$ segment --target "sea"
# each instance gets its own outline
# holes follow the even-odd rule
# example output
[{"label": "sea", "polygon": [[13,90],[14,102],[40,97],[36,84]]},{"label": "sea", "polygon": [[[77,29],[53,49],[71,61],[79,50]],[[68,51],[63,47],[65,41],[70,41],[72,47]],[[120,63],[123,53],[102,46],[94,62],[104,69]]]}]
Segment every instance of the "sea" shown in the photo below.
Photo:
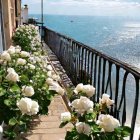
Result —
[{"label": "sea", "polygon": [[[136,17],[114,16],[77,16],[55,15],[44,15],[44,25],[51,29],[68,36],[87,45],[104,53],[120,60],[136,67],[140,68],[140,17]],[[40,15],[29,15],[32,17],[38,18],[39,22],[40,20]]]},{"label": "sea", "polygon": [[[108,55],[120,60],[140,69],[140,17],[136,17],[114,16],[77,16],[55,15],[44,15],[44,25],[49,28],[62,34],[66,35],[95,49]],[[128,96],[127,97],[127,105],[129,105],[129,107],[127,107],[127,112],[128,112],[127,116],[131,116],[132,115],[132,105],[130,105],[134,99],[136,97],[131,93],[135,93],[135,89],[133,89],[133,83],[135,84],[131,77],[130,76],[129,87],[126,93],[130,95]],[[139,104],[138,115],[136,123],[135,134],[134,140],[137,140],[140,133],[140,101],[139,99]],[[32,17],[38,18],[39,22],[40,20],[40,15],[29,15]],[[131,117],[130,118],[128,117],[127,123],[130,124],[130,121]]]}]

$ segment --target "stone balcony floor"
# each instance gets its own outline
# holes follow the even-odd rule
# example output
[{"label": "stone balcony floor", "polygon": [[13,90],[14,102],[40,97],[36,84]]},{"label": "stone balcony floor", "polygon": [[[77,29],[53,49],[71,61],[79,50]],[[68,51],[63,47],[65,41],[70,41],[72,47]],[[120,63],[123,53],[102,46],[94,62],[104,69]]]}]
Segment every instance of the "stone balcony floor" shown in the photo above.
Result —
[{"label": "stone balcony floor", "polygon": [[61,124],[60,118],[60,114],[66,111],[68,111],[66,106],[65,105],[61,96],[57,95],[58,96],[55,96],[51,103],[49,107],[49,114],[47,115],[43,115],[33,121],[33,127],[30,131],[27,137],[25,138],[28,140],[64,140],[65,136],[67,130],[71,128],[71,125],[67,125],[63,128],[59,128],[60,122]]},{"label": "stone balcony floor", "polygon": [[[49,114],[47,115],[43,115],[33,121],[33,126],[28,134],[27,133],[26,139],[29,140],[64,140],[66,133],[66,131],[70,129],[72,126],[69,124],[68,124],[63,128],[59,128],[59,126],[61,122],[60,117],[61,113],[68,111],[68,110],[65,103],[63,99],[60,95],[56,95],[58,96],[55,96],[51,103],[49,107]],[[55,69],[56,73],[58,73],[59,74],[62,81],[61,82],[61,83],[65,88],[70,87],[74,86],[73,85],[71,81],[65,72],[65,71],[58,60],[56,56],[45,43],[43,44],[48,54],[48,58],[50,62]]]}]

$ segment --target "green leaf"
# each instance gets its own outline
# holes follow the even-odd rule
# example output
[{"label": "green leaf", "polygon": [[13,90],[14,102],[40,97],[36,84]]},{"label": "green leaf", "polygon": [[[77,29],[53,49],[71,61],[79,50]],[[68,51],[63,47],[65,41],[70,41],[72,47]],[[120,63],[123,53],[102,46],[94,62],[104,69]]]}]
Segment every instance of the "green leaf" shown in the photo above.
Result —
[{"label": "green leaf", "polygon": [[0,88],[0,96],[3,96],[6,92],[6,90],[1,87]]},{"label": "green leaf", "polygon": [[121,127],[123,128],[122,135],[125,137],[129,136],[132,132],[131,128],[126,126]]},{"label": "green leaf", "polygon": [[78,140],[78,135],[77,137],[78,134],[75,129],[71,131],[67,131],[65,138],[65,140]]},{"label": "green leaf", "polygon": [[14,140],[17,136],[17,134],[11,130],[6,130],[8,131],[4,131],[4,135],[10,140]]},{"label": "green leaf", "polygon": [[9,99],[5,99],[4,102],[5,105],[10,106],[12,105],[12,101]]},{"label": "green leaf", "polygon": [[132,133],[132,129],[131,128],[127,126],[124,126],[122,127],[124,131],[126,131],[130,133]]},{"label": "green leaf", "polygon": [[91,136],[86,135],[84,134],[80,134],[79,136],[79,140],[92,140]]},{"label": "green leaf", "polygon": [[59,128],[63,128],[68,122],[69,124],[68,120],[67,122],[62,122],[59,127]]},{"label": "green leaf", "polygon": [[22,83],[23,82],[26,83],[30,80],[29,79],[26,75],[21,75],[20,79]]},{"label": "green leaf", "polygon": [[17,118],[11,118],[9,121],[9,125],[13,126],[19,122],[15,119]]},{"label": "green leaf", "polygon": [[122,136],[122,137],[126,137],[129,136],[132,132],[131,128],[127,126],[121,126],[117,128],[115,128],[115,130],[116,134]]},{"label": "green leaf", "polygon": [[19,93],[20,93],[20,89],[18,85],[16,84],[14,85],[10,88],[10,89],[11,92],[16,93],[14,92]]}]

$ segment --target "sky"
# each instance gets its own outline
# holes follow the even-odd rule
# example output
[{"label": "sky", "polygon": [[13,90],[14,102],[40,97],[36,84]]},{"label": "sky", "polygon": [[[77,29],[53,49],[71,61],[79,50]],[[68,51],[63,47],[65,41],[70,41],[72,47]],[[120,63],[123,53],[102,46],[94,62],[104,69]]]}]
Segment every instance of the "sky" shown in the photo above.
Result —
[{"label": "sky", "polygon": [[[138,16],[140,15],[140,0],[43,0],[44,2],[44,14],[52,14],[57,15],[55,14],[64,15],[84,15],[103,16],[135,16],[133,17]],[[22,0],[22,5],[27,4],[29,7],[29,14],[40,14],[41,0]]]}]

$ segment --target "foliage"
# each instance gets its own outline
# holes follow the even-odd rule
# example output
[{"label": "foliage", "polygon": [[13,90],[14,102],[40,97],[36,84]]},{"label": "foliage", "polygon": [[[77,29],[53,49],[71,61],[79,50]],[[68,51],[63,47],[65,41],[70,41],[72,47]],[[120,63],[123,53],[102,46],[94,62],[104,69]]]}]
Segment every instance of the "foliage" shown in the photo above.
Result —
[{"label": "foliage", "polygon": [[126,126],[121,126],[118,120],[109,114],[109,111],[111,107],[114,103],[114,101],[110,99],[109,95],[105,94],[102,95],[102,98],[99,98],[99,103],[95,103],[88,98],[92,96],[95,94],[95,89],[89,85],[78,84],[76,88],[73,91],[74,98],[71,97],[71,105],[72,111],[71,113],[67,112],[61,114],[61,120],[60,129],[69,123],[73,124],[73,128],[69,131],[67,131],[65,138],[65,140],[94,140],[123,140],[125,139],[123,138],[128,136],[132,133],[130,128]]},{"label": "foliage", "polygon": [[[4,137],[7,137],[9,139],[14,139],[18,137],[22,132],[28,131],[29,125],[32,120],[33,116],[43,114],[48,114],[48,107],[53,97],[57,92],[56,88],[50,89],[50,86],[57,85],[57,88],[61,88],[57,82],[59,76],[56,76],[51,66],[47,60],[46,52],[42,50],[40,39],[37,27],[30,25],[23,25],[16,29],[13,38],[13,42],[18,46],[11,46],[8,50],[3,52],[0,56],[0,114],[0,120],[4,122],[6,127],[4,129]],[[49,82],[45,82],[49,80]]]},{"label": "foliage", "polygon": [[38,27],[30,24],[31,25],[22,25],[18,27],[20,28],[17,28],[12,38],[13,39],[13,43],[16,45],[22,46],[23,50],[28,51],[32,50],[33,51],[37,51],[38,48],[39,50],[41,45],[40,42],[40,37],[38,29]]}]

